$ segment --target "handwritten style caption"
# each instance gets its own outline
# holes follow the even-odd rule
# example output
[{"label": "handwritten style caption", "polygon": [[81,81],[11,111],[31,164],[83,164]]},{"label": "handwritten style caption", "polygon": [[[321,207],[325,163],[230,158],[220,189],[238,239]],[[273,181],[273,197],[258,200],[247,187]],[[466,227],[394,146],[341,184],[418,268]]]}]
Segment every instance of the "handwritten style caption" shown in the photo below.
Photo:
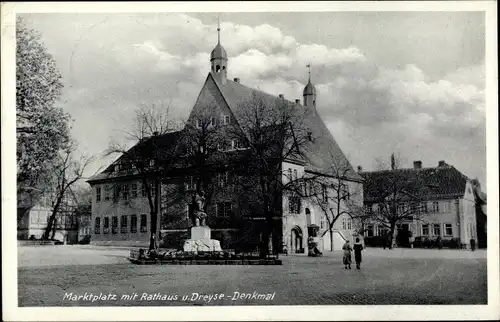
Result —
[{"label": "handwritten style caption", "polygon": [[70,292],[66,292],[63,297],[63,301],[70,301],[74,302],[83,301],[95,303],[100,302],[131,301],[167,301],[202,302],[209,303],[219,301],[228,300],[232,301],[245,300],[270,301],[275,300],[275,292],[271,293],[259,293],[255,291],[252,293],[247,293],[235,291],[229,294],[223,293],[215,293],[203,294],[195,292],[181,295],[174,293],[137,293],[135,292],[126,294],[106,293],[98,293],[86,292],[82,294]]}]

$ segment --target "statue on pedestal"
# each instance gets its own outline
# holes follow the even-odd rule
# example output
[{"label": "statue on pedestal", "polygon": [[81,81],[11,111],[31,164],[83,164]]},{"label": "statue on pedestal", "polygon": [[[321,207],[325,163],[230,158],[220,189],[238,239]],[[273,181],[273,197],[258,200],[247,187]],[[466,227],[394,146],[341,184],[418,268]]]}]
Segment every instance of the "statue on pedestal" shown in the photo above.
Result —
[{"label": "statue on pedestal", "polygon": [[206,226],[206,222],[207,214],[203,211],[204,209],[205,203],[205,199],[203,191],[201,191],[200,194],[196,194],[195,198],[194,199],[195,203],[194,216],[193,226]]}]

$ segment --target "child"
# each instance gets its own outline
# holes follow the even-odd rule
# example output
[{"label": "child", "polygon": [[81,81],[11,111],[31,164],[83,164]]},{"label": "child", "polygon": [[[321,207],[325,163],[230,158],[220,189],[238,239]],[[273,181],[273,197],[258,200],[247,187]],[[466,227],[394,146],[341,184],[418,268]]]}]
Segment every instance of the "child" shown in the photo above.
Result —
[{"label": "child", "polygon": [[345,269],[351,269],[351,253],[352,249],[349,243],[349,241],[348,239],[344,245],[343,245],[342,249],[344,252],[343,258],[343,262],[345,266]]},{"label": "child", "polygon": [[361,243],[359,238],[356,238],[356,241],[353,247],[354,251],[355,258],[356,264],[356,268],[359,269],[360,269],[360,265],[362,257],[361,254],[362,249],[363,251],[363,247]]}]

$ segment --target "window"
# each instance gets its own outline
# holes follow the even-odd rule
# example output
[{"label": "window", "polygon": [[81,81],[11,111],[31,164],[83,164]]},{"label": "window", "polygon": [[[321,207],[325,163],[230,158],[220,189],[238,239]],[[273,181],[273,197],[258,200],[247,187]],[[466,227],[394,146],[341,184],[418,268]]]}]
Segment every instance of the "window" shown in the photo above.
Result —
[{"label": "window", "polygon": [[109,186],[105,185],[107,186],[104,186],[104,192],[105,200],[107,201],[111,199],[111,195],[110,197],[111,192]]},{"label": "window", "polygon": [[301,200],[299,196],[290,196],[289,199],[289,212],[293,214],[299,214],[301,210]]},{"label": "window", "polygon": [[326,226],[325,217],[324,215],[321,215],[320,223],[320,227],[321,229],[325,229]]},{"label": "window", "polygon": [[228,171],[224,171],[226,172],[219,173],[217,174],[217,178],[218,186],[220,187],[224,187],[229,185],[230,183],[230,175]]},{"label": "window", "polygon": [[428,236],[429,234],[429,225],[427,224],[422,224],[422,235],[424,236]]},{"label": "window", "polygon": [[223,118],[223,124],[225,125],[230,124],[231,118],[229,115],[224,115]]},{"label": "window", "polygon": [[100,217],[96,217],[95,220],[95,224],[94,233],[96,234],[100,234],[101,226],[101,219]]},{"label": "window", "polygon": [[366,229],[366,236],[369,237],[373,237],[374,235],[374,229],[373,225],[368,225]]},{"label": "window", "polygon": [[350,195],[349,186],[346,184],[342,184],[340,188],[341,198],[339,199],[343,199],[348,200],[350,199]]},{"label": "window", "polygon": [[352,228],[352,219],[349,217],[344,217],[342,221],[342,229],[345,230],[351,230]]},{"label": "window", "polygon": [[440,202],[436,201],[432,203],[432,208],[431,208],[433,213],[438,213],[439,211],[439,203]]},{"label": "window", "polygon": [[122,215],[121,218],[121,233],[127,233],[128,231],[128,221],[127,223],[128,216],[126,215]]},{"label": "window", "polygon": [[237,140],[231,140],[231,150],[236,150],[237,146]]},{"label": "window", "polygon": [[428,203],[426,202],[422,202],[421,207],[422,214],[423,213],[427,213],[428,211]]},{"label": "window", "polygon": [[322,197],[324,202],[327,202],[328,200],[328,196],[326,184],[325,186],[323,183],[322,188]]},{"label": "window", "polygon": [[288,175],[289,181],[292,181],[293,177],[292,176],[292,169],[290,168],[288,168]]},{"label": "window", "polygon": [[229,202],[218,202],[216,205],[216,212],[218,217],[223,217],[230,218],[232,215],[232,204]]},{"label": "window", "polygon": [[96,187],[96,202],[100,202],[101,200],[101,187]]},{"label": "window", "polygon": [[378,225],[377,228],[377,236],[384,236],[386,230],[382,225]]},{"label": "window", "polygon": [[378,213],[382,214],[384,211],[384,204],[378,204]]},{"label": "window", "polygon": [[131,186],[131,198],[137,198],[137,183],[132,183]]},{"label": "window", "polygon": [[453,233],[452,224],[444,224],[444,235],[448,237],[453,236]]},{"label": "window", "polygon": [[147,232],[147,215],[143,214],[141,215],[140,226],[140,232]]},{"label": "window", "polygon": [[216,125],[216,119],[217,118],[213,117],[211,119],[211,126],[215,127]]},{"label": "window", "polygon": [[119,196],[120,188],[118,184],[115,184],[113,187],[113,198],[115,202],[118,200]]},{"label": "window", "polygon": [[196,128],[201,129],[202,126],[200,120],[198,119],[196,119]]},{"label": "window", "polygon": [[141,193],[142,197],[147,197],[147,189],[146,191],[147,187],[146,184],[142,183],[141,186]]},{"label": "window", "polygon": [[309,141],[312,141],[312,132],[307,132],[307,137]]},{"label": "window", "polygon": [[444,201],[443,203],[443,207],[442,212],[446,213],[450,212],[450,202],[448,201]]},{"label": "window", "polygon": [[366,215],[368,215],[372,213],[372,206],[370,205],[365,205],[364,207],[364,211]]},{"label": "window", "polygon": [[113,216],[112,219],[112,234],[116,234],[118,231],[118,218],[117,216]]},{"label": "window", "polygon": [[189,177],[185,177],[185,187],[186,191],[190,191],[195,190],[195,181],[193,177],[194,176],[187,176]]},{"label": "window", "polygon": [[129,198],[129,188],[128,184],[124,184],[122,187],[122,200],[128,200]]},{"label": "window", "polygon": [[293,172],[294,176],[294,180],[297,180],[298,178],[297,169],[294,169]]},{"label": "window", "polygon": [[441,234],[441,229],[439,228],[441,228],[440,224],[433,224],[433,235],[436,236],[440,236]]},{"label": "window", "polygon": [[109,217],[104,217],[104,223],[103,232],[104,234],[108,234],[109,232]]},{"label": "window", "polygon": [[130,232],[132,233],[136,233],[137,231],[137,215],[131,215],[131,223]]}]

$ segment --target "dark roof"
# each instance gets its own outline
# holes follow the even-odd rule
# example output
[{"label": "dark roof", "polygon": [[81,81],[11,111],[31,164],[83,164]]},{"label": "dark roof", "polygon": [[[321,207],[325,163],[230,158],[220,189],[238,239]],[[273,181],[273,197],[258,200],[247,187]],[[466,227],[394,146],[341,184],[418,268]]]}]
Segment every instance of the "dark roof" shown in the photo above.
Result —
[{"label": "dark roof", "polygon": [[[182,131],[176,131],[146,138],[136,144],[129,149],[126,154],[129,155],[139,155],[146,159],[150,157],[151,152],[155,150],[158,151],[157,147],[153,150],[152,146],[158,147],[160,150],[167,151],[175,146],[175,144],[180,138],[182,134]],[[122,154],[110,165],[104,170],[98,174],[90,178],[87,182],[91,182],[116,177],[115,171],[115,165],[122,162],[127,162],[127,155]],[[128,175],[132,175],[137,174],[132,170],[126,173]]]},{"label": "dark roof", "polygon": [[[337,168],[348,169],[347,177],[353,180],[364,180],[354,170],[346,157],[319,115],[315,107],[302,107],[304,126],[312,132],[313,141],[304,151],[307,159],[306,170],[327,174],[332,172],[331,169],[334,164]],[[297,103],[271,95],[256,89],[251,88],[234,81],[227,80],[225,84],[220,84],[214,79],[227,103],[238,121],[239,109],[244,108],[246,103],[252,100],[256,95],[263,100],[263,103],[270,107],[279,105],[277,104],[281,100],[288,104],[297,104]]]},{"label": "dark roof", "polygon": [[466,185],[468,178],[452,166],[447,165],[439,167],[415,169],[406,169],[388,170],[359,173],[365,178],[364,189],[364,202],[375,202],[379,198],[377,189],[384,180],[388,181],[391,176],[397,176],[408,182],[418,182],[420,187],[417,192],[421,198],[425,198],[429,200],[458,198],[464,196]]},{"label": "dark roof", "polygon": [[[346,177],[352,180],[362,181],[363,179],[353,168],[334,139],[332,135],[322,120],[315,107],[305,107],[301,106],[301,117],[303,117],[304,126],[311,131],[311,136],[315,139],[303,150],[306,157],[305,164],[306,170],[324,174],[331,174],[332,165],[342,169],[347,169]],[[250,88],[239,83],[229,80],[224,84],[219,83],[212,77],[210,72],[207,78],[211,77],[215,82],[237,121],[242,108],[257,95],[261,99],[265,105],[270,107],[279,106],[278,102],[285,102],[288,104],[298,104],[255,89]],[[146,139],[131,148],[127,153],[137,153],[137,150],[147,153],[154,149],[147,148],[153,143],[166,149],[175,144],[182,134],[182,131],[173,132]],[[88,182],[114,177],[114,164],[124,159],[124,156],[120,156],[117,160],[101,173],[89,179]]]}]

